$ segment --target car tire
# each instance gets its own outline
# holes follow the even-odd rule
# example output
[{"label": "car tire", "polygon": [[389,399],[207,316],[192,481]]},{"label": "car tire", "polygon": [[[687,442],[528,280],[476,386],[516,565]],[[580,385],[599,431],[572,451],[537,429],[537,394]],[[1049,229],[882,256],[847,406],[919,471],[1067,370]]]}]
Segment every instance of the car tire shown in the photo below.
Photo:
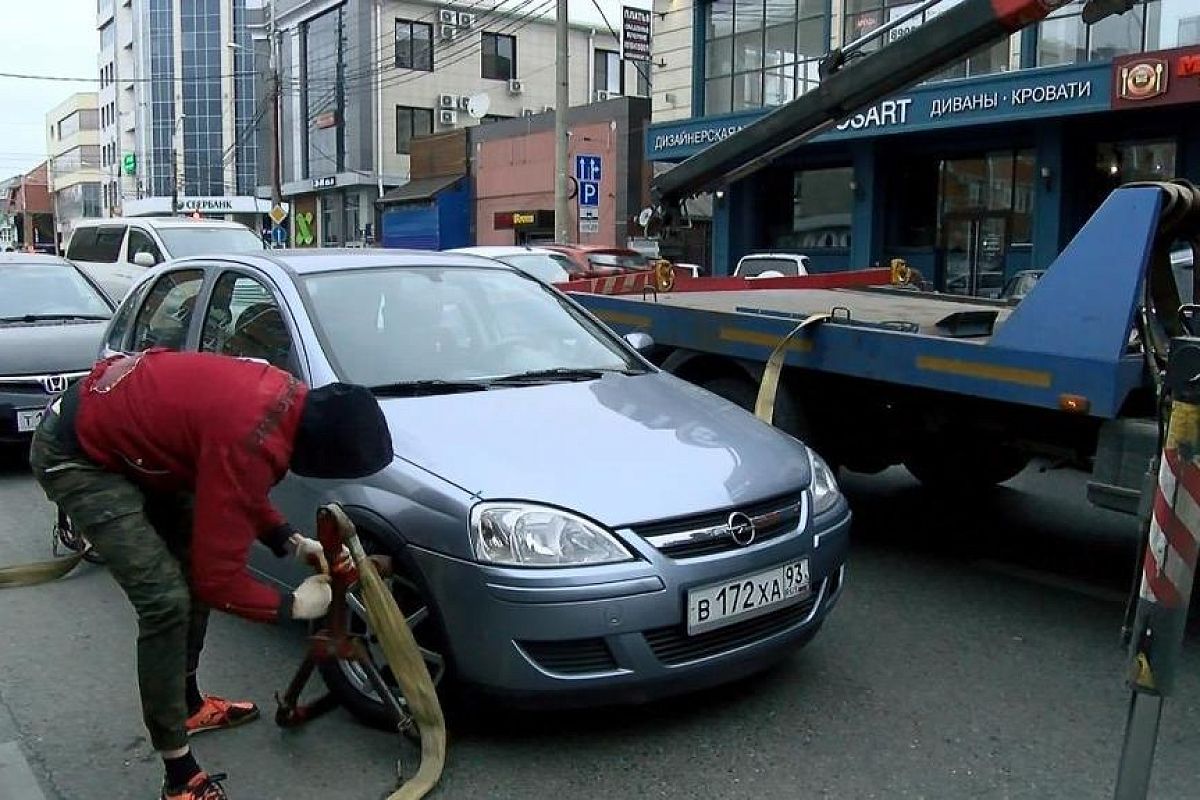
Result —
[{"label": "car tire", "polygon": [[[383,545],[381,539],[360,526],[359,535],[367,554],[387,554],[392,556],[394,575],[384,580],[392,586],[394,596],[426,658],[426,663],[439,696],[444,699],[453,683],[452,668],[440,619],[423,585],[404,564],[402,555]],[[394,721],[360,667],[350,662],[335,660],[319,662],[318,668],[329,691],[359,721],[371,727],[394,732]],[[347,610],[347,630],[364,636],[364,642],[387,683],[393,687],[397,686],[376,639],[367,630],[364,614],[352,607]],[[349,593],[352,605],[357,597],[356,586]],[[407,703],[397,690],[396,695],[403,708]],[[407,732],[414,737],[418,734],[414,727]]]}]

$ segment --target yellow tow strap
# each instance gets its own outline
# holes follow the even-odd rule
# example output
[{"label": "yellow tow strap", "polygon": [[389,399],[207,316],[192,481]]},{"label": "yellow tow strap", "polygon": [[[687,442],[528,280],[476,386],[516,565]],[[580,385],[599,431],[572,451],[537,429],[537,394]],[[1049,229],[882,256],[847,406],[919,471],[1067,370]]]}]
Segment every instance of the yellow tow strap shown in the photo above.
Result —
[{"label": "yellow tow strap", "polygon": [[829,314],[817,314],[808,317],[787,334],[774,349],[767,361],[761,381],[755,405],[754,413],[760,420],[773,425],[773,417],[780,376],[788,348],[792,340],[806,328],[817,325],[831,318]]},{"label": "yellow tow strap", "polygon": [[0,588],[12,588],[30,586],[52,581],[64,576],[70,572],[79,564],[83,557],[80,552],[67,557],[47,561],[0,568]]},{"label": "yellow tow strap", "polygon": [[419,730],[421,745],[421,762],[417,773],[390,796],[387,800],[419,800],[436,786],[443,771],[446,754],[446,732],[444,716],[428,669],[404,616],[394,598],[365,552],[352,523],[338,504],[328,504],[322,507],[334,516],[358,572],[362,601],[366,608],[369,625],[376,636]]}]

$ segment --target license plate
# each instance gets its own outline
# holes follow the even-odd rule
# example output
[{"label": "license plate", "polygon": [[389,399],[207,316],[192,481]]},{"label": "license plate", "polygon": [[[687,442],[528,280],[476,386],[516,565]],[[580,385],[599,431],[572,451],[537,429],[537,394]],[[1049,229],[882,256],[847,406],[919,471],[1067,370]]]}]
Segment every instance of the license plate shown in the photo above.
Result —
[{"label": "license plate", "polygon": [[43,409],[17,409],[16,414],[18,432],[30,432],[36,429],[42,418],[44,411]]},{"label": "license plate", "polygon": [[811,593],[808,559],[801,559],[771,569],[688,591],[687,633],[692,635],[750,618],[802,601]]}]

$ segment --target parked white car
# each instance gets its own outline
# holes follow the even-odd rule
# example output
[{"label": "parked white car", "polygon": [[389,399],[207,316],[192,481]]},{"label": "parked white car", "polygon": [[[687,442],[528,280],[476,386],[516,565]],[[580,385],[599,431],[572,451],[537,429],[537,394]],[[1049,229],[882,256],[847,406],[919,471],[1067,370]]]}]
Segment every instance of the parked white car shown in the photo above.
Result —
[{"label": "parked white car", "polygon": [[264,242],[258,234],[241,224],[222,220],[175,217],[131,217],[81,220],[74,225],[66,247],[65,256],[96,282],[115,301],[120,301],[133,283],[146,269],[168,260],[189,256],[255,252],[264,249]]},{"label": "parked white car", "polygon": [[490,258],[517,268],[546,283],[552,284],[570,281],[575,268],[570,258],[558,252],[549,249],[527,246],[476,246],[453,249],[446,252],[468,254]]},{"label": "parked white car", "polygon": [[809,260],[807,256],[789,253],[758,253],[744,256],[738,262],[734,273],[735,277],[751,278],[792,277],[805,276],[809,274],[808,267]]}]

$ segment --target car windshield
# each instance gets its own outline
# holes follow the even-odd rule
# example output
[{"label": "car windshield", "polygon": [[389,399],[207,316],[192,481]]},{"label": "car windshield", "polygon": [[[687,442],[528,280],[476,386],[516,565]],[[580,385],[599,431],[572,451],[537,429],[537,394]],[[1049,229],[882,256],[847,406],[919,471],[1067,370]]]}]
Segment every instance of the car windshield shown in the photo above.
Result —
[{"label": "car windshield", "polygon": [[61,317],[110,318],[111,309],[93,286],[70,265],[59,263],[43,264],[0,264],[0,319],[17,319],[27,317]]},{"label": "car windshield", "polygon": [[555,254],[543,254],[532,253],[499,257],[499,260],[524,271],[540,280],[550,283],[562,282],[569,280],[571,263],[567,257]]},{"label": "car windshield", "polygon": [[506,269],[472,268],[395,267],[312,274],[302,279],[315,327],[341,379],[373,387],[418,381],[478,381],[545,370],[627,370],[644,368],[613,335],[593,323],[545,285]]},{"label": "car windshield", "polygon": [[264,249],[264,243],[260,237],[248,229],[242,228],[208,227],[198,225],[186,227],[163,227],[157,229],[172,259],[199,255],[241,253],[260,251]]}]

